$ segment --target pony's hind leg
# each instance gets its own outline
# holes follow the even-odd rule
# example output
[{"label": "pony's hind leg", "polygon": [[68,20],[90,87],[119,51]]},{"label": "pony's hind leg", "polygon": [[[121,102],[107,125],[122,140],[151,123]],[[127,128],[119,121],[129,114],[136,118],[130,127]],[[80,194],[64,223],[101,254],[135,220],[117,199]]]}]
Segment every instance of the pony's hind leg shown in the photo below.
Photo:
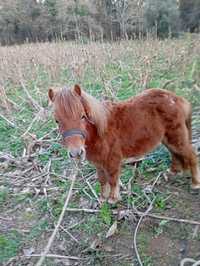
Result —
[{"label": "pony's hind leg", "polygon": [[182,157],[183,169],[186,170],[190,170],[192,175],[192,183],[191,187],[194,189],[199,189],[200,187],[200,172],[198,164],[198,160],[197,156],[194,151],[192,145],[190,144],[186,151],[183,154],[182,152]]},{"label": "pony's hind leg", "polygon": [[168,143],[167,138],[164,138],[164,140],[162,142],[168,149],[171,154],[171,165],[169,169],[167,171],[170,176],[172,175],[173,176],[179,173],[182,173],[183,171],[183,166],[180,156],[173,151],[173,150],[175,150],[170,148],[170,144]]},{"label": "pony's hind leg", "polygon": [[172,165],[172,167],[177,167],[177,163],[178,163],[180,167],[181,164],[183,170],[190,170],[192,175],[192,188],[200,188],[200,171],[199,171],[197,155],[195,153],[188,137],[188,133],[184,126],[181,131],[181,135],[179,130],[179,132],[173,132],[171,139],[169,134],[168,133],[167,143],[164,143],[175,156],[175,160]]},{"label": "pony's hind leg", "polygon": [[183,172],[183,166],[180,156],[179,156],[171,151],[172,160],[170,169],[170,173],[173,175],[175,175]]},{"label": "pony's hind leg", "polygon": [[187,152],[189,153],[185,154],[184,153],[183,160],[183,166],[185,170],[189,169],[191,171],[192,175],[192,183],[191,187],[194,189],[200,189],[200,171],[198,165],[198,160],[197,156],[194,151],[191,144],[190,145],[190,146]]}]

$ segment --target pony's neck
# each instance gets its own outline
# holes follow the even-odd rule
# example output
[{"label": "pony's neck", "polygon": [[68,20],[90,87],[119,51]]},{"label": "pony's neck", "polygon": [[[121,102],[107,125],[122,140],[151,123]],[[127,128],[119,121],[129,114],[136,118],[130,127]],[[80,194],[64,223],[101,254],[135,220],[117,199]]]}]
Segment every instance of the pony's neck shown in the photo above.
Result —
[{"label": "pony's neck", "polygon": [[93,145],[95,143],[99,136],[98,135],[97,129],[95,125],[94,125],[89,122],[88,123],[86,129],[87,131],[86,140],[85,144],[86,142],[86,146]]}]

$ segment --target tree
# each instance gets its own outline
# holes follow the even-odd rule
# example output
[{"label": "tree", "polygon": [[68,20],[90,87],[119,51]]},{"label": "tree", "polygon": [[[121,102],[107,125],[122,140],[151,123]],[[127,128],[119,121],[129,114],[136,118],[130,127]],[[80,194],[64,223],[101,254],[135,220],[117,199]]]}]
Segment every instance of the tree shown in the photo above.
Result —
[{"label": "tree", "polygon": [[2,7],[0,11],[0,43],[5,44],[20,43],[26,41],[39,41],[44,40],[48,38],[47,28],[48,22],[48,18],[47,13],[42,5],[38,5],[34,0],[18,0],[16,1],[9,1],[5,3]]},{"label": "tree", "polygon": [[142,13],[143,7],[143,0],[98,0],[94,1],[97,8],[96,19],[97,23],[101,23],[100,24],[103,30],[103,35],[105,39],[115,40],[134,37],[138,32],[141,27],[141,22],[143,22],[143,17]]},{"label": "tree", "polygon": [[145,27],[146,31],[155,32],[157,36],[162,38],[167,37],[170,35],[173,36],[177,36],[179,29],[179,12],[177,2],[174,0],[146,0],[144,6],[144,11]]},{"label": "tree", "polygon": [[180,0],[179,4],[181,23],[182,21],[182,29],[188,31],[188,30],[191,32],[199,31],[200,27],[200,1],[198,0]]},{"label": "tree", "polygon": [[139,32],[142,31],[143,17],[143,1],[133,0],[117,0],[112,2],[114,2],[113,9],[114,17],[114,21],[118,22],[119,27],[119,37],[123,39],[126,38],[130,38],[138,35]]}]

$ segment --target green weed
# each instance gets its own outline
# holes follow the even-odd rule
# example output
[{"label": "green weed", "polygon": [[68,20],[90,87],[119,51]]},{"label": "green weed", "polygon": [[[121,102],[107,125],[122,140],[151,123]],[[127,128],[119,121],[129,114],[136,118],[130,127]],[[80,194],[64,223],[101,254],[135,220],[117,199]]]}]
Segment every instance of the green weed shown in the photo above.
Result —
[{"label": "green weed", "polygon": [[147,255],[147,250],[149,246],[150,240],[151,242],[151,237],[152,237],[151,233],[146,234],[145,232],[141,232],[138,236],[139,250],[141,256],[142,262],[144,266],[152,266],[154,265],[153,260],[153,258],[152,257]]},{"label": "green weed", "polygon": [[90,236],[94,236],[95,233],[97,235],[99,233],[105,232],[105,229],[107,229],[107,226],[106,226],[104,221],[97,216],[95,215],[89,215],[86,219],[83,224],[78,225],[76,228],[78,230],[84,231],[86,233]]},{"label": "green weed", "polygon": [[105,203],[101,206],[100,213],[100,217],[103,221],[105,223],[108,225],[111,225],[112,220],[112,216],[111,212],[110,207],[107,203]]},{"label": "green weed", "polygon": [[123,184],[127,184],[132,176],[134,175],[133,171],[133,167],[131,166],[126,166],[122,168],[121,174],[120,178]]},{"label": "green weed", "polygon": [[41,234],[45,232],[49,227],[49,222],[45,219],[41,219],[43,220],[38,221],[38,223],[32,227],[32,230],[31,228],[30,232],[24,240],[24,242],[28,243],[28,242],[32,240],[37,239],[37,237],[41,236]]},{"label": "green weed", "polygon": [[0,234],[0,262],[2,263],[12,257],[16,256],[20,248],[21,242],[21,236],[18,232],[13,230],[6,234]]},{"label": "green weed", "polygon": [[8,188],[4,186],[0,186],[0,206],[6,202],[9,197],[9,189]]},{"label": "green weed", "polygon": [[164,231],[166,227],[166,224],[169,222],[166,220],[162,220],[159,224],[157,228],[155,230],[155,236],[157,236],[161,235]]}]

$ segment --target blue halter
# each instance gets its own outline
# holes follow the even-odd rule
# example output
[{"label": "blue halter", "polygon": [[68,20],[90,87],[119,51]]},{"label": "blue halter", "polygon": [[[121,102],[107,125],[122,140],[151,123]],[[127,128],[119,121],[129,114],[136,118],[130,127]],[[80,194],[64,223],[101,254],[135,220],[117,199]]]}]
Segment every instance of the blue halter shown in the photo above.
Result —
[{"label": "blue halter", "polygon": [[78,129],[69,129],[71,130],[64,131],[62,134],[62,135],[64,139],[71,136],[75,135],[79,135],[83,137],[85,140],[86,136],[86,135],[82,130]]}]

